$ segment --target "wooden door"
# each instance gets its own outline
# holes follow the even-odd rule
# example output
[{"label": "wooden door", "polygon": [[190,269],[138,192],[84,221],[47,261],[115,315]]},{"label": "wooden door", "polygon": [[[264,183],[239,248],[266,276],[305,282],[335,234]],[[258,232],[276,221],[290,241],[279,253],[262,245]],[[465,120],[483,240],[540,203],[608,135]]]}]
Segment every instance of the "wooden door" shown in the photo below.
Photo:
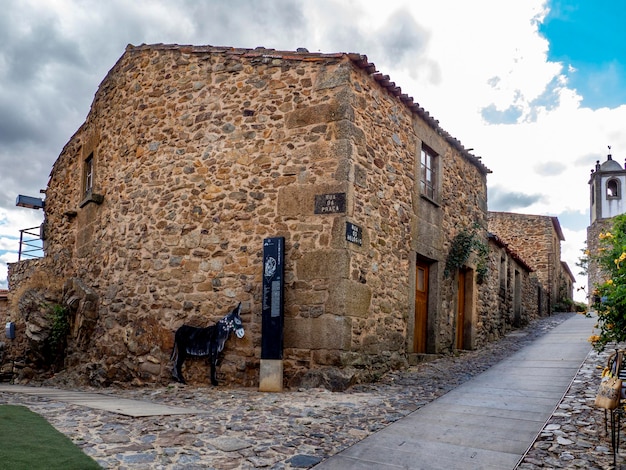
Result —
[{"label": "wooden door", "polygon": [[416,283],[415,306],[414,339],[414,353],[427,353],[427,344],[428,304],[428,290],[429,266],[417,260],[416,269]]},{"label": "wooden door", "polygon": [[465,319],[465,285],[466,277],[464,271],[460,271],[458,274],[458,293],[457,316],[456,341],[456,349],[464,349]]}]

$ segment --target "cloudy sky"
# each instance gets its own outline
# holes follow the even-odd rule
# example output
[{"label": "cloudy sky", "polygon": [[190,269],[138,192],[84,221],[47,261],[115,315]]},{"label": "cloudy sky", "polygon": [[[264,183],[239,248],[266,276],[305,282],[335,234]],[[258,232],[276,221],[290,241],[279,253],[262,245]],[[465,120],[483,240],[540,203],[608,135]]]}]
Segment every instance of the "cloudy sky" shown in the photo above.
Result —
[{"label": "cloudy sky", "polygon": [[[45,189],[51,167],[64,146],[85,119],[98,86],[128,44],[168,43],[294,50],[302,46],[313,52],[357,52],[363,54],[440,122],[441,126],[474,152],[493,172],[488,178],[490,210],[558,216],[564,232],[563,257],[575,274],[589,222],[589,174],[597,159],[604,161],[610,144],[614,159],[623,164],[626,154],[626,6],[619,2],[584,0],[436,0],[315,0],[3,0],[0,18],[0,288],[6,288],[6,263],[17,260],[19,230],[39,226],[43,212],[14,206],[18,193],[41,198],[40,189]],[[586,278],[578,276],[577,287],[586,286]]]}]

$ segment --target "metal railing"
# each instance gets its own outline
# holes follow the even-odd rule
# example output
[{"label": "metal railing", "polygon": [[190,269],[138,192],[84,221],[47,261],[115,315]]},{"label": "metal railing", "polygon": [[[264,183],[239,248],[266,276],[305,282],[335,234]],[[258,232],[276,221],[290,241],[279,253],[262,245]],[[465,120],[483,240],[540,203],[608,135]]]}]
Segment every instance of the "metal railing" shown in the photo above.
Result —
[{"label": "metal railing", "polygon": [[20,239],[18,255],[18,261],[20,261],[24,258],[40,258],[44,256],[43,243],[41,236],[40,226],[20,230]]}]

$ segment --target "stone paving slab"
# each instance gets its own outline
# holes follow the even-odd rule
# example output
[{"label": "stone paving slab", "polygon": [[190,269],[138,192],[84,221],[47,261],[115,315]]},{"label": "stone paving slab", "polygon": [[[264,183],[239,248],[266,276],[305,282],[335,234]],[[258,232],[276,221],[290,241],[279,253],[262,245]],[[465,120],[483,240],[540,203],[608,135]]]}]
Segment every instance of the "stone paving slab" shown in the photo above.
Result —
[{"label": "stone paving slab", "polygon": [[[354,468],[467,469],[514,469],[521,460],[559,404],[591,349],[587,339],[596,319],[578,315],[572,317],[504,361],[414,412],[316,466],[316,470],[345,470]],[[549,392],[548,396],[535,392],[543,390]],[[502,393],[508,387],[515,392]],[[495,411],[499,419],[493,417]]]},{"label": "stone paving slab", "polygon": [[[328,468],[346,470],[362,470],[366,469],[387,470],[405,469],[420,470],[499,470],[505,468],[514,468],[518,459],[517,455],[477,448],[443,443],[431,443],[427,441],[420,441],[406,444],[406,450],[394,450],[394,457],[389,459],[389,448],[377,444],[359,448],[359,452],[352,453],[344,452],[333,457],[331,466],[325,466],[326,461],[314,468]],[[415,458],[416,454],[422,457],[418,459]]]},{"label": "stone paving slab", "polygon": [[142,417],[209,413],[209,411],[152,403],[142,400],[134,400],[121,398],[104,394],[72,391],[58,389],[46,387],[34,387],[6,384],[0,384],[0,392],[6,392],[37,396],[47,398],[51,400],[88,407],[94,409],[111,412],[133,417]]},{"label": "stone paving slab", "polygon": [[[378,438],[376,444],[389,449],[395,449],[405,446],[409,448],[416,448],[425,442],[441,444],[446,446],[450,445],[508,453],[523,454],[529,446],[524,431],[521,427],[515,427],[515,432],[511,432],[510,419],[508,425],[502,420],[502,427],[496,428],[489,426],[476,427],[476,422],[466,422],[464,426],[447,419],[447,422],[435,423],[431,420],[425,420],[423,423],[421,419],[412,426],[408,423],[399,423],[388,432],[382,433]],[[433,462],[426,461],[421,454],[415,462],[423,462],[424,466]],[[393,462],[393,456],[388,459]]]},{"label": "stone paving slab", "polygon": [[[404,427],[409,428],[414,427],[418,424],[431,431],[431,425],[444,425],[458,428],[460,429],[474,426],[478,413],[465,413],[461,412],[453,415],[446,413],[431,413],[430,415],[422,414],[419,418],[419,423],[408,420],[404,420],[398,423],[398,427]],[[483,418],[489,420],[491,429],[496,432],[508,431],[510,427],[511,417],[497,416],[485,416],[483,413]],[[537,428],[537,420],[521,419],[517,418],[517,429],[524,431],[531,431]]]},{"label": "stone paving slab", "polygon": [[504,388],[504,384],[501,388],[482,386],[479,384],[473,388],[470,393],[477,394],[488,394],[498,396],[507,397],[511,396],[530,397],[545,398],[554,400],[561,398],[562,394],[561,387],[555,387],[550,390],[545,390],[538,387],[537,388],[513,389]]},{"label": "stone paving slab", "polygon": [[[460,416],[464,414],[479,416],[481,420],[489,421],[493,418],[505,418],[509,419],[531,421],[539,423],[543,423],[544,413],[537,411],[519,410],[495,408],[487,408],[479,406],[459,405],[455,405],[456,416]],[[449,404],[432,402],[429,406],[429,413],[442,415],[447,413],[449,409]]]}]

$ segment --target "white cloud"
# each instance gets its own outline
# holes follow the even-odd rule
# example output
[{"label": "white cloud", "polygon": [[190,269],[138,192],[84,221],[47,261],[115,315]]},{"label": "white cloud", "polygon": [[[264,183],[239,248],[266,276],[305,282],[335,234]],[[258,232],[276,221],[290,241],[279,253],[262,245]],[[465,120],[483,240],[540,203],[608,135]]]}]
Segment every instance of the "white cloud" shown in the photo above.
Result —
[{"label": "white cloud", "polygon": [[[0,207],[0,289],[7,289],[7,272],[8,270],[7,263],[17,262],[20,242],[20,230],[24,230],[39,227],[42,221],[43,217],[42,211],[15,207],[11,209],[4,209]],[[27,238],[33,238],[28,235]]]},{"label": "white cloud", "polygon": [[[51,164],[87,114],[97,86],[124,51],[126,44],[157,43],[202,44],[242,47],[262,46],[290,50],[305,46],[312,52],[361,52],[440,122],[441,126],[477,154],[494,173],[488,176],[489,191],[500,201],[523,205],[515,211],[551,215],[579,213],[583,224],[589,204],[587,181],[597,158],[604,161],[607,145],[612,145],[614,158],[621,163],[626,155],[626,107],[594,110],[581,107],[581,97],[567,83],[565,65],[547,61],[548,42],[538,34],[538,22],[546,15],[545,0],[506,2],[495,0],[418,2],[406,0],[371,2],[364,0],[287,0],[208,2],[189,0],[123,2],[91,0],[7,0],[0,18],[0,161],[0,237],[17,237],[20,229],[39,225],[41,213],[13,207],[18,193],[36,196],[46,183]],[[571,269],[585,235],[562,224],[567,240],[564,249]]]},{"label": "white cloud", "polygon": [[[0,249],[0,289],[8,289],[7,282],[8,268],[7,263],[12,263],[18,261],[18,256],[16,252],[5,252]],[[4,245],[6,241],[0,237],[0,244]]]},{"label": "white cloud", "polygon": [[[586,230],[573,231],[568,229],[563,228],[563,232],[565,240],[562,244],[561,249],[561,259],[567,263],[569,268],[576,279],[576,283],[574,287],[574,300],[581,302],[587,302],[586,296],[587,292],[587,276],[580,274],[581,269],[577,264],[583,254],[582,251],[585,247],[584,243],[586,239]],[[584,288],[584,290],[576,290],[579,288]]]},{"label": "white cloud", "polygon": [[[33,227],[37,227],[43,222],[43,214],[41,210],[37,210],[15,207],[11,209],[0,208],[0,237],[9,237],[19,239],[19,231],[23,229],[28,229]],[[0,245],[0,249],[2,249],[2,245]]]}]

